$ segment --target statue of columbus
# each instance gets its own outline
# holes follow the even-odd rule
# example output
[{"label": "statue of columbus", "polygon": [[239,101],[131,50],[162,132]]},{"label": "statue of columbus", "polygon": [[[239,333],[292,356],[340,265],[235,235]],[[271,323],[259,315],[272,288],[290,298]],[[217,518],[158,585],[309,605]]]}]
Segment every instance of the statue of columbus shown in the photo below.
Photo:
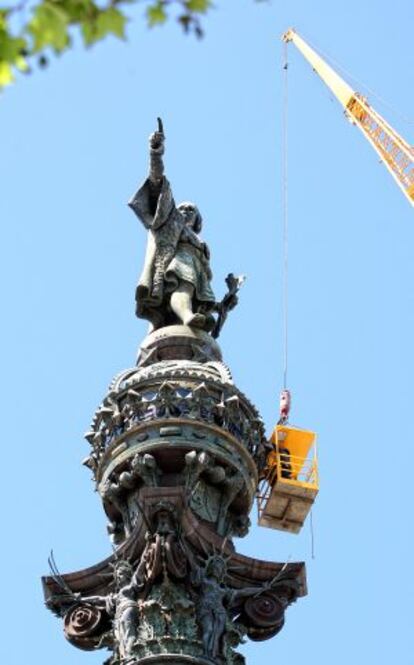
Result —
[{"label": "statue of columbus", "polygon": [[210,253],[207,244],[201,241],[199,236],[202,226],[202,220],[199,210],[193,203],[183,202],[176,207],[169,182],[164,174],[163,156],[165,139],[161,120],[158,118],[158,130],[151,134],[149,141],[150,147],[150,165],[148,177],[128,203],[148,231],[148,239],[144,267],[136,289],[136,313],[138,317],[149,320],[154,329],[177,323],[210,331],[214,328],[215,320],[211,313],[218,308],[210,282],[212,275],[209,263]]}]

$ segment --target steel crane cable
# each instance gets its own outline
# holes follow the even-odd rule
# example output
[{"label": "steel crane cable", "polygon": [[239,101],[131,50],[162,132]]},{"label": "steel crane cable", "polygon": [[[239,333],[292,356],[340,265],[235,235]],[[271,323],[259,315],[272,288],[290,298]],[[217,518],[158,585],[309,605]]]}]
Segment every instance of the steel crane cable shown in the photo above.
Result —
[{"label": "steel crane cable", "polygon": [[[284,41],[282,49],[283,92],[282,99],[282,213],[283,235],[283,333],[284,340],[283,345],[283,390],[287,399],[287,411],[286,422],[289,414],[290,404],[290,392],[287,387],[288,363],[288,334],[289,330],[288,321],[288,248],[288,148],[288,117],[289,103],[288,70],[289,66],[288,57],[288,43]],[[311,508],[310,515],[310,539],[311,557],[315,560],[315,542],[313,518],[313,512]],[[284,399],[281,395],[281,404]],[[282,417],[282,408],[280,414]]]},{"label": "steel crane cable", "polygon": [[288,70],[287,43],[284,43],[282,57],[283,85],[282,108],[282,213],[283,235],[283,279],[282,283],[283,297],[283,388],[287,391],[288,355]]}]

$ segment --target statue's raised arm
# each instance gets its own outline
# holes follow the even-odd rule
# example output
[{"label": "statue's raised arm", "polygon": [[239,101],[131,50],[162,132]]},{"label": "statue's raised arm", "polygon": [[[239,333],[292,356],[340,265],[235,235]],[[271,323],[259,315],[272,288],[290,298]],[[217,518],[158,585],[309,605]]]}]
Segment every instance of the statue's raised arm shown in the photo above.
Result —
[{"label": "statue's raised arm", "polygon": [[150,166],[149,179],[154,186],[161,186],[162,180],[164,173],[164,167],[163,158],[165,137],[161,118],[158,118],[158,130],[152,133],[149,138],[150,150]]},{"label": "statue's raised arm", "polygon": [[170,186],[168,181],[164,175],[164,164],[163,160],[165,137],[162,122],[158,117],[158,130],[152,133],[149,138],[149,151],[150,155],[149,173],[147,179],[130,200],[128,204],[147,229],[157,229],[167,222],[175,206]]}]

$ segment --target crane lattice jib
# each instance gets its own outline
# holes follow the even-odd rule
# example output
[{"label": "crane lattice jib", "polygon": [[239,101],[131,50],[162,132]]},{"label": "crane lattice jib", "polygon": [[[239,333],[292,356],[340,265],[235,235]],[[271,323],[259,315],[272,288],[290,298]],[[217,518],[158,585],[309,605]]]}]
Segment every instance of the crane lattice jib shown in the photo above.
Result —
[{"label": "crane lattice jib", "polygon": [[343,107],[347,118],[360,129],[376,151],[387,168],[411,204],[414,205],[414,149],[374,110],[365,97],[351,88],[316,51],[309,46],[294,30],[290,29],[282,36],[285,42],[293,42],[312,66],[314,70],[321,78],[337,98]]},{"label": "crane lattice jib", "polygon": [[404,192],[409,198],[412,203],[414,199],[414,151],[363,98],[356,93],[349,103],[346,110],[354,123],[360,128],[376,150]]}]

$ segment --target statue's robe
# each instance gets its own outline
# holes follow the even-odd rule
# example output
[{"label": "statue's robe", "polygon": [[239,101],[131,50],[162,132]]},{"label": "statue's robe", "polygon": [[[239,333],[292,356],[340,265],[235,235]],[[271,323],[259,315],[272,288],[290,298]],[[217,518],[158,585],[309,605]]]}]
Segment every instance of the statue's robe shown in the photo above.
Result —
[{"label": "statue's robe", "polygon": [[171,311],[169,307],[169,296],[178,286],[181,281],[187,281],[194,287],[193,310],[209,312],[215,304],[215,297],[210,284],[211,273],[207,258],[203,250],[196,246],[199,242],[193,231],[186,226],[183,216],[176,207],[168,180],[164,176],[158,188],[148,178],[128,203],[140,220],[148,230],[148,240],[143,270],[136,289],[136,313],[138,317],[150,320],[155,328],[171,323]]}]

